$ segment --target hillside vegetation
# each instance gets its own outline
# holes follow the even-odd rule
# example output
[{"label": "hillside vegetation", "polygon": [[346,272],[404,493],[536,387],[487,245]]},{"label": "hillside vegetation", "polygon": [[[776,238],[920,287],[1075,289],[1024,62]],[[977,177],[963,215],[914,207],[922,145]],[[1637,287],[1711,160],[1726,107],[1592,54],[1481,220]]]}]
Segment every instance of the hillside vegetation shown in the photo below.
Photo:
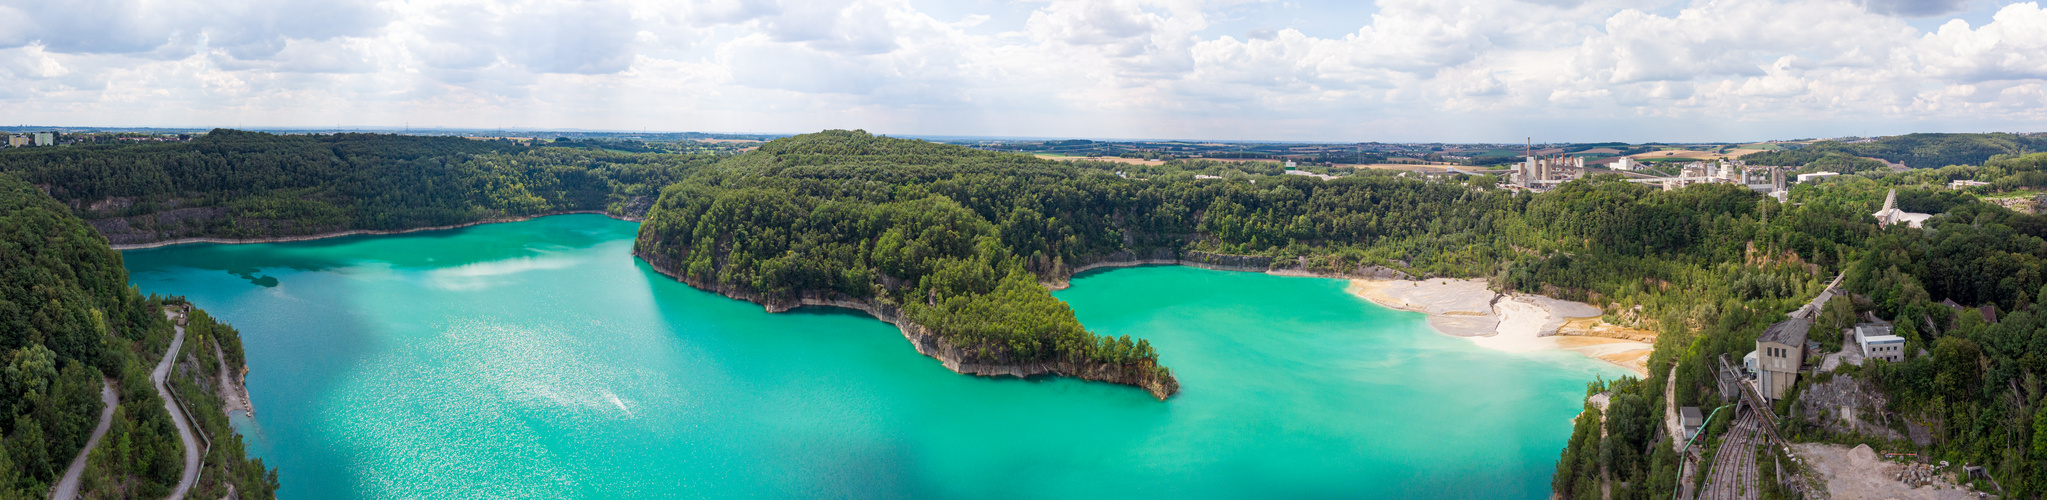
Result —
[{"label": "hillside vegetation", "polygon": [[511,143],[457,138],[373,134],[283,135],[218,129],[187,143],[0,149],[0,173],[9,173],[37,185],[87,219],[116,244],[142,243],[187,237],[254,238],[304,235],[347,230],[388,230],[460,224],[492,219],[574,211],[601,211],[620,216],[637,215],[659,190],[693,167],[716,161],[713,155],[644,154],[585,149],[519,146]]},{"label": "hillside vegetation", "polygon": [[[1604,381],[1594,387],[1615,397],[1607,414],[1591,413],[1584,425],[1607,425],[1608,439],[1581,425],[1559,463],[1556,491],[1566,497],[1598,496],[1601,470],[1610,471],[1615,498],[1646,498],[1670,491],[1676,480],[1676,458],[1658,427],[1668,397],[1680,406],[1716,406],[1709,360],[1748,353],[1757,334],[1819,291],[1835,274],[1846,273],[1849,289],[1868,299],[1843,304],[1835,322],[1856,311],[1929,328],[1900,330],[1932,354],[1892,366],[1865,368],[1865,377],[1896,396],[1897,412],[1947,422],[1948,434],[1919,452],[1988,464],[2009,491],[2035,491],[2032,432],[2011,425],[2036,422],[2033,357],[2031,312],[2046,283],[2047,223],[1951,191],[1927,189],[1913,176],[1853,177],[1796,187],[1788,204],[1734,186],[1705,185],[1669,192],[1601,176],[1530,197],[1490,188],[1493,179],[1459,177],[1430,181],[1373,171],[1331,180],[1244,173],[1228,179],[1193,179],[1215,165],[1183,160],[1155,166],[1038,160],[842,130],[784,139],[701,170],[665,191],[638,237],[639,255],[697,285],[765,302],[833,299],[890,304],[988,364],[1057,360],[1130,361],[1117,341],[1091,335],[1035,282],[1057,284],[1086,264],[1153,259],[1337,275],[1404,274],[1488,278],[1499,288],[1587,301],[1605,309],[1608,321],[1660,331],[1647,380]],[[1936,213],[1928,231],[1877,227],[1870,215],[1890,188],[1901,187],[1901,207]],[[2005,328],[1972,328],[1935,304],[1944,299],[2014,312]],[[1171,363],[1139,348],[1134,359],[1143,367]],[[1993,162],[2007,177],[2025,172],[2002,158]],[[1669,377],[1676,377],[1676,393],[1662,391]]]},{"label": "hillside vegetation", "polygon": [[1755,153],[1741,158],[1758,165],[1799,166],[1811,170],[1824,170],[1848,173],[1884,168],[1883,164],[1863,158],[1877,158],[1906,165],[1913,168],[1938,168],[1953,165],[1979,165],[1998,155],[2018,155],[2047,151],[2047,137],[2004,133],[1979,133],[1961,134],[1923,133],[1878,138],[1864,143],[1821,141],[1796,149]]},{"label": "hillside vegetation", "polygon": [[[180,476],[182,449],[170,417],[149,379],[150,366],[166,354],[173,328],[161,311],[167,305],[183,306],[181,300],[142,296],[128,285],[120,254],[109,249],[107,242],[62,205],[23,182],[0,174],[0,413],[0,498],[43,498],[87,440],[103,407],[99,397],[104,379],[115,387],[120,402],[109,430],[91,456],[81,491],[87,497],[158,497],[168,495]],[[204,461],[209,472],[192,495],[219,498],[231,484],[242,497],[271,498],[276,487],[276,477],[257,460],[246,460],[240,438],[227,429],[218,399],[204,390],[188,393],[195,415],[218,417],[215,445]],[[226,326],[208,322],[200,335],[188,335],[187,348],[217,343],[228,352],[241,352],[239,336]],[[215,378],[180,381],[199,387],[218,387]]]},{"label": "hillside vegetation", "polygon": [[[968,350],[978,363],[1028,363],[1054,360],[1129,363],[1154,371],[1159,362],[1144,343],[1091,337],[1037,282],[1059,283],[1086,264],[1163,258],[1259,269],[1289,269],[1333,275],[1397,272],[1418,275],[1490,277],[1503,287],[1646,308],[1614,310],[1642,324],[1691,324],[1697,298],[1654,283],[1734,297],[1755,308],[1793,308],[1798,294],[1817,290],[1821,272],[1844,264],[1849,243],[1871,231],[1854,223],[1867,205],[1786,209],[1745,189],[1721,186],[1666,192],[1615,180],[1579,183],[1536,198],[1488,188],[1491,178],[1432,183],[1383,171],[1326,181],[1292,175],[1199,181],[1181,169],[1208,168],[1199,162],[1172,162],[1156,167],[1060,162],[838,130],[784,139],[702,170],[666,190],[642,227],[637,253],[697,285],[766,302],[793,303],[803,298],[871,301],[901,308],[909,318]],[[1753,262],[1756,253],[1800,255],[1790,262]],[[1756,222],[1773,211],[1774,225]]]},{"label": "hillside vegetation", "polygon": [[[1678,480],[1678,460],[1661,428],[1666,405],[1719,407],[1710,365],[1751,351],[1756,335],[1842,274],[1852,296],[1830,305],[1813,338],[1829,350],[1841,348],[1831,335],[1863,314],[1894,323],[1908,340],[1908,360],[1829,373],[1871,385],[1888,398],[1876,414],[1921,432],[1917,441],[1842,432],[1781,406],[1787,436],[1844,442],[1871,442],[1883,449],[1987,466],[2009,497],[2027,498],[2047,489],[2047,413],[2039,380],[2047,370],[2039,304],[2047,294],[2047,219],[1983,203],[1974,192],[2034,189],[2047,184],[2047,154],[2038,153],[2041,138],[2003,134],[1915,134],[1860,144],[1824,143],[1748,157],[1813,166],[1828,160],[1861,169],[1881,158],[1921,167],[1901,174],[1882,169],[1794,187],[1788,204],[1733,185],[1700,185],[1670,192],[1600,175],[1534,195],[1497,189],[1494,176],[1413,177],[1389,171],[1361,171],[1331,180],[1285,174],[1275,165],[1175,159],[1160,165],[1054,161],[842,130],[779,139],[737,156],[642,155],[379,136],[288,137],[217,132],[223,144],[246,138],[251,145],[0,153],[0,167],[35,181],[99,225],[198,208],[218,211],[226,222],[147,232],[153,239],[175,234],[297,234],[325,227],[395,229],[591,207],[617,212],[660,187],[634,245],[637,256],[690,284],[779,309],[809,303],[858,307],[901,326],[919,349],[964,372],[1007,367],[1136,385],[1164,398],[1178,388],[1171,371],[1146,340],[1095,335],[1048,291],[1089,266],[1162,260],[1244,270],[1282,270],[1333,276],[1436,276],[1486,278],[1497,289],[1585,301],[1603,309],[1606,321],[1659,332],[1646,378],[1598,382],[1588,389],[1610,395],[1606,412],[1588,409],[1561,454],[1553,490],[1566,498],[1647,498],[1668,495]],[[1902,209],[1936,214],[1922,229],[1877,226],[1871,215],[1894,187]],[[109,374],[132,363],[105,364],[67,332],[42,342],[51,353]],[[105,305],[111,330],[149,346],[148,316]],[[55,156],[103,154],[106,166],[87,169]],[[187,164],[205,148],[256,153]],[[391,173],[357,178],[334,157]],[[143,180],[166,176],[169,182],[103,182],[101,170]],[[1954,178],[1990,182],[1973,192],[1945,189]],[[295,159],[261,163],[273,151],[302,151]],[[1715,425],[1701,443],[1716,446],[1726,427]],[[269,204],[304,207],[302,212],[256,210]],[[405,147],[378,154],[378,140]],[[1976,306],[1988,306],[2000,321],[1986,320]]]}]

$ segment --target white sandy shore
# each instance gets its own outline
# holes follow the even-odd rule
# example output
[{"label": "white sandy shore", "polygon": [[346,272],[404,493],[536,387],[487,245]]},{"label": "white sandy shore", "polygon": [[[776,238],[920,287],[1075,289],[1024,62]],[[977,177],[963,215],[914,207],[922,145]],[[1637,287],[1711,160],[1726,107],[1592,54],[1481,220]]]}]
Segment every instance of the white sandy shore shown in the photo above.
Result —
[{"label": "white sandy shore", "polygon": [[1385,307],[1428,314],[1431,327],[1447,335],[1469,338],[1478,345],[1503,351],[1516,352],[1561,349],[1577,352],[1621,366],[1646,377],[1646,358],[1652,347],[1653,334],[1600,323],[1601,310],[1586,304],[1533,295],[1501,294],[1490,290],[1483,280],[1431,279],[1419,281],[1399,280],[1352,280],[1351,292]]}]

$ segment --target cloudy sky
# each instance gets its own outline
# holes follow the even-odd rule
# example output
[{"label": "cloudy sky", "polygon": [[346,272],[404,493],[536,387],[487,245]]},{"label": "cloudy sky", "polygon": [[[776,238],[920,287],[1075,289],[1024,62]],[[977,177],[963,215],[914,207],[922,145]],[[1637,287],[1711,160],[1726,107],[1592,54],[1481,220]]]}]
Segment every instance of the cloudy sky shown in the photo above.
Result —
[{"label": "cloudy sky", "polygon": [[1365,141],[1726,141],[1939,131],[2047,131],[2047,12],[2039,3],[2002,0],[1387,0],[1378,1],[1112,0],[0,0],[0,123],[62,126],[425,127],[504,127],[784,133],[848,127],[902,135]]}]

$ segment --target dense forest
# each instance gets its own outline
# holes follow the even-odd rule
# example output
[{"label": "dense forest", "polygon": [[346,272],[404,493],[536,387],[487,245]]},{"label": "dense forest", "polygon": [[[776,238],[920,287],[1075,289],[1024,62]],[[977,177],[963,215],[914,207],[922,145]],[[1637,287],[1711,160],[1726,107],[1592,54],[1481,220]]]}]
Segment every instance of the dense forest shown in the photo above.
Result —
[{"label": "dense forest", "polygon": [[[634,251],[654,266],[698,286],[776,306],[823,300],[860,303],[926,329],[972,364],[1061,366],[1072,374],[1141,385],[1169,383],[1172,374],[1146,340],[1095,336],[1046,289],[1095,264],[1163,258],[1236,269],[1287,269],[1337,276],[1369,274],[1485,278],[1497,289],[1585,301],[1603,309],[1609,322],[1658,332],[1647,378],[1597,382],[1589,391],[1608,395],[1604,410],[1588,406],[1558,462],[1554,491],[1567,498],[1666,496],[1678,481],[1678,458],[1661,428],[1666,406],[1720,407],[1709,366],[1722,355],[1736,359],[1753,349],[1755,336],[1842,274],[1850,295],[1829,304],[1815,331],[1832,332],[1869,319],[1893,323],[1909,345],[1906,362],[1841,368],[1799,384],[1860,384],[1881,392],[1897,436],[1840,431],[1821,415],[1780,404],[1786,434],[1804,440],[1876,444],[1880,449],[1984,466],[2008,496],[2032,498],[2047,488],[2047,412],[2039,411],[2047,349],[2039,303],[2047,300],[2047,219],[1984,202],[1976,195],[2047,188],[2047,157],[2040,137],[2003,134],[1915,134],[1856,144],[1826,142],[1745,157],[1751,162],[1850,172],[1832,180],[1796,185],[1785,203],[1733,185],[1701,185],[1671,192],[1600,175],[1534,195],[1497,189],[1494,176],[1421,176],[1376,170],[1347,171],[1331,180],[1285,174],[1277,163],[1174,159],[1161,165],[1060,161],[839,130],[780,139],[738,156],[627,153],[599,148],[374,135],[286,136],[218,131],[188,145],[62,148],[0,152],[0,168],[39,186],[104,232],[151,240],[190,235],[239,237],[302,234],[342,229],[399,229],[574,210],[646,215]],[[136,362],[94,350],[70,328],[38,341],[51,361],[48,420],[34,429],[44,449],[80,438],[58,416],[93,413],[92,373],[126,373]],[[114,336],[163,350],[162,317],[132,313],[177,301],[136,297],[137,306],[98,306]],[[1904,210],[1938,214],[1922,229],[1877,226],[1871,215],[1893,188]],[[10,312],[43,299],[0,302],[0,320],[65,316]],[[1700,444],[1712,450],[1726,431],[1723,420],[1708,429]],[[1965,192],[1946,189],[1952,179],[1990,183]],[[1845,348],[1837,335],[1815,334],[1825,351]],[[1920,167],[1895,173],[1867,156]],[[235,477],[262,479],[261,469],[237,465]],[[232,338],[231,327],[200,326],[216,338]],[[123,429],[151,429],[145,414]],[[218,325],[195,313],[193,324]],[[1790,494],[1770,485],[1766,497]]]},{"label": "dense forest", "polygon": [[[1793,396],[1773,409],[1785,426],[1778,431],[1794,441],[1873,445],[1879,451],[1916,454],[1923,460],[1983,466],[1994,482],[1976,481],[1977,489],[2019,498],[2038,498],[2047,487],[2047,411],[2040,411],[2043,393],[2038,377],[2047,373],[2047,330],[2042,329],[2039,300],[2047,290],[2047,217],[2016,212],[1946,189],[1939,170],[1915,170],[1905,174],[1856,176],[1796,188],[1782,214],[1740,222],[1771,238],[1726,240],[1786,251],[1775,260],[1819,264],[1821,272],[1795,274],[1819,279],[1840,271],[1850,294],[1828,303],[1808,338],[1820,344],[1819,355],[1856,347],[1844,338],[1843,329],[1871,319],[1890,323],[1907,341],[1903,363],[1868,362],[1821,373],[1819,356],[1808,356],[1808,374],[1793,391],[1800,396],[1824,384],[1831,402],[1843,391],[1866,390],[1881,396],[1860,418],[1886,423],[1883,429],[1845,429],[1837,409]],[[1677,457],[1655,429],[1662,423],[1666,397],[1677,405],[1712,409],[1732,402],[1715,391],[1711,367],[1721,355],[1736,360],[1753,349],[1756,335],[1796,305],[1746,300],[1748,273],[1737,268],[1716,278],[1734,286],[1686,288],[1696,308],[1681,327],[1666,320],[1646,380],[1601,381],[1587,393],[1607,393],[1611,402],[1603,414],[1589,405],[1558,465],[1555,491],[1565,498],[1601,498],[1601,470],[1612,476],[1613,498],[1663,498],[1677,486]],[[1936,214],[1921,230],[1898,226],[1879,229],[1863,210],[1890,188],[1898,188],[1901,208]],[[1997,157],[1980,167],[1948,167],[2005,179],[2025,178],[2047,155],[2036,154],[2019,158]],[[1698,445],[1715,451],[1730,419],[1722,418],[1707,429]],[[1770,480],[1761,485],[1765,498],[1793,498],[1796,492]],[[1776,463],[1797,464],[1774,449]],[[1669,378],[1675,378],[1675,393],[1664,393]],[[1811,286],[1791,296],[1810,297]],[[1824,245],[1802,244],[1809,236]]]},{"label": "dense forest", "polygon": [[1902,164],[1914,168],[1938,168],[1953,165],[1979,165],[1998,155],[2019,155],[2047,151],[2047,137],[2004,133],[1970,134],[1921,133],[1886,137],[1858,143],[1822,141],[1794,149],[1748,154],[1741,159],[1753,164],[1781,166],[1802,166],[1807,170],[1851,173],[1883,168],[1883,164],[1865,158],[1876,158]]},{"label": "dense forest", "polygon": [[[1224,180],[1193,177],[1220,167],[1213,161],[1177,161],[1157,166],[1052,161],[840,130],[783,139],[698,171],[666,190],[640,230],[639,255],[701,286],[785,303],[806,297],[870,300],[902,308],[910,318],[973,350],[979,363],[1025,363],[1054,360],[1123,361],[1130,350],[1144,367],[1157,364],[1144,343],[1093,339],[1035,282],[1058,282],[1089,263],[1140,258],[1204,260],[1341,275],[1382,267],[1414,275],[1490,277],[1506,288],[1647,307],[1619,312],[1644,323],[1694,312],[1686,295],[1643,288],[1646,281],[1735,293],[1764,307],[1780,307],[1820,285],[1812,266],[1839,266],[1845,257],[1842,246],[1860,235],[1849,225],[1866,207],[1814,207],[1790,212],[1746,189],[1715,185],[1669,193],[1611,178],[1575,184],[1536,198],[1493,189],[1489,176],[1430,181],[1379,170],[1331,180],[1238,171]],[[1742,265],[1757,252],[1804,252],[1799,264]],[[1768,227],[1753,223],[1773,211],[1778,219]],[[1768,246],[1762,251],[1733,243],[1760,240]]]},{"label": "dense forest", "polygon": [[[1863,313],[1896,324],[1926,356],[1828,374],[1874,385],[1895,396],[1883,411],[1936,423],[1946,435],[1902,448],[1959,462],[1987,464],[2006,492],[2030,497],[2042,486],[2031,422],[2047,422],[2036,410],[2038,365],[2031,307],[2047,290],[2044,218],[2006,210],[1935,184],[1936,170],[1882,171],[1796,186],[1787,204],[1737,186],[1707,185],[1668,191],[1598,176],[1533,196],[1492,189],[1492,178],[1455,176],[1427,179],[1374,170],[1326,181],[1242,166],[1225,179],[1195,179],[1225,166],[1183,159],[1156,166],[1043,160],[839,131],[787,138],[698,171],[665,192],[640,234],[640,254],[701,286],[782,300],[819,297],[885,302],[977,351],[988,362],[1025,362],[1050,358],[1117,359],[1033,282],[1059,283],[1079,267],[1104,261],[1163,258],[1343,275],[1383,268],[1418,276],[1486,277],[1498,288],[1586,301],[1607,310],[1607,321],[1659,332],[1648,379],[1603,380],[1592,389],[1612,396],[1604,413],[1590,407],[1559,462],[1556,489],[1562,497],[1597,497],[1605,480],[1618,499],[1667,495],[1677,480],[1677,458],[1660,427],[1667,397],[1681,406],[1717,407],[1709,360],[1751,351],[1756,335],[1843,274],[1852,297],[1830,307],[1828,328],[1843,328]],[[1871,214],[1894,187],[1904,209],[1938,214],[1926,230],[1877,227]],[[1996,156],[1968,175],[1990,179],[2030,179],[2042,156]],[[1945,300],[2009,313],[1990,327],[1939,303]],[[1786,419],[1789,434],[1816,425],[1801,417]],[[1814,335],[1830,349],[1841,349],[1840,340]],[[1721,429],[1708,431],[1707,446],[1716,446]],[[1148,366],[1169,362],[1138,352]]]},{"label": "dense forest", "polygon": [[1178,387],[1147,341],[1096,336],[1082,328],[1069,308],[1038,283],[1074,259],[1105,253],[1123,246],[1122,233],[1093,211],[1102,191],[1093,185],[1120,179],[1106,172],[1085,173],[1071,165],[1023,156],[837,131],[779,140],[697,172],[665,191],[642,226],[635,253],[697,286],[774,303],[806,297],[871,302],[900,313],[964,353],[960,363],[1059,366],[1057,372],[1141,385],[1164,398]]},{"label": "dense forest", "polygon": [[[120,254],[111,250],[103,237],[71,214],[71,210],[24,182],[0,174],[0,412],[0,498],[42,498],[86,443],[104,406],[100,399],[103,384],[114,388],[119,402],[107,434],[91,454],[80,491],[90,497],[151,497],[167,495],[180,478],[182,446],[170,418],[149,377],[150,368],[170,345],[174,328],[162,312],[165,307],[188,307],[179,299],[141,295],[128,285]],[[219,381],[176,378],[178,384],[194,388],[186,393],[195,416],[220,418],[211,435],[223,437],[204,461],[208,473],[192,492],[194,496],[219,497],[232,487],[242,497],[271,498],[277,486],[274,472],[245,457],[239,439],[227,427],[217,398],[195,397],[210,394]],[[196,345],[220,345],[226,352],[241,352],[239,337],[229,327],[208,321],[184,344],[189,352]]]},{"label": "dense forest", "polygon": [[494,219],[574,211],[600,211],[619,216],[635,216],[664,187],[690,169],[715,160],[716,155],[644,154],[620,152],[566,141],[563,147],[529,147],[502,141],[378,134],[284,135],[218,129],[187,143],[0,149],[0,170],[35,184],[74,209],[118,245],[188,237],[253,238],[303,235],[348,230],[387,230],[450,225]]}]

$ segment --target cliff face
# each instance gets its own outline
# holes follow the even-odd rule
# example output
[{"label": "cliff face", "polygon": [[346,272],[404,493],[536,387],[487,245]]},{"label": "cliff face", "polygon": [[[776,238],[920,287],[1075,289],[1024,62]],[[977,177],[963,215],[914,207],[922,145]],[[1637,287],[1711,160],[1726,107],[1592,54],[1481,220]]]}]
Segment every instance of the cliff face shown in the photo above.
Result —
[{"label": "cliff face", "polygon": [[1138,252],[1121,251],[1105,255],[1065,271],[1063,276],[1057,276],[1043,284],[1049,288],[1057,290],[1066,288],[1071,277],[1092,269],[1154,265],[1181,265],[1215,270],[1264,273],[1287,276],[1319,277],[1345,279],[1390,280],[1411,280],[1416,278],[1404,271],[1378,266],[1359,266],[1339,271],[1309,270],[1305,258],[1295,261],[1279,260],[1266,256],[1221,254],[1198,251],[1180,252],[1170,248],[1156,248]]},{"label": "cliff face", "polygon": [[928,328],[912,321],[895,306],[875,300],[807,293],[795,300],[770,298],[753,292],[702,281],[676,272],[673,265],[636,248],[635,255],[648,262],[656,271],[696,288],[763,305],[772,314],[804,306],[837,307],[862,311],[882,321],[895,325],[919,353],[936,359],[947,369],[963,374],[986,376],[1013,376],[1021,378],[1045,375],[1054,375],[1134,386],[1145,390],[1161,401],[1178,392],[1178,382],[1170,373],[1162,374],[1134,365],[1064,361],[1048,361],[991,362],[976,359],[967,353],[979,351],[979,346],[955,345]]}]

